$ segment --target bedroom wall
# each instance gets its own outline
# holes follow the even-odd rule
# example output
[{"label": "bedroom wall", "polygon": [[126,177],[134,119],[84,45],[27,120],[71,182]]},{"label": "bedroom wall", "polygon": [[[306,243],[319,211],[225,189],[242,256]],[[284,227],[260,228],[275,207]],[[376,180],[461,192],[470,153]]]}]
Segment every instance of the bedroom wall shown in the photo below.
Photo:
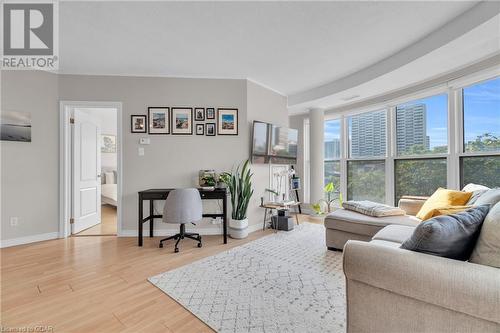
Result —
[{"label": "bedroom wall", "polygon": [[[101,135],[112,135],[117,136],[117,114],[116,110],[112,109],[106,109],[92,108],[94,109],[89,109],[89,113],[96,117],[100,120],[101,130]],[[117,153],[101,153],[101,168],[105,170],[117,170]]]},{"label": "bedroom wall", "polygon": [[[57,75],[45,72],[33,71],[1,71],[1,111],[9,111],[30,112],[32,120],[32,143],[22,142],[0,141],[1,161],[1,234],[2,246],[58,237],[58,202],[59,180],[58,176],[59,156],[58,80]],[[10,217],[18,217],[18,226],[11,226]]]}]

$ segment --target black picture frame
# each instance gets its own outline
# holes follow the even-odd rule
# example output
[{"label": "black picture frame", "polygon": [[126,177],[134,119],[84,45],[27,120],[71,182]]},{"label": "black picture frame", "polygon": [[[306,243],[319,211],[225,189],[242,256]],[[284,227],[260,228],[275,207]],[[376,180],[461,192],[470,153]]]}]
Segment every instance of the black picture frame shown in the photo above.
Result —
[{"label": "black picture frame", "polygon": [[206,119],[208,120],[210,119],[214,120],[215,118],[215,108],[206,108],[205,114],[206,112]]},{"label": "black picture frame", "polygon": [[[205,126],[206,126],[205,135],[208,136],[216,136],[216,123],[206,123]],[[210,135],[209,127],[211,127],[213,128]]]},{"label": "black picture frame", "polygon": [[[131,124],[130,122],[131,128],[131,133],[147,133],[147,124],[148,124],[146,115],[140,115],[134,114],[136,115],[131,115]],[[138,119],[142,118],[143,122],[143,129],[136,129],[136,126],[135,128],[134,124],[136,118]]]},{"label": "black picture frame", "polygon": [[[195,121],[204,121],[205,119],[205,110],[204,108],[196,107],[195,106],[194,111]],[[200,111],[201,113],[201,117],[198,117],[199,113]]]},{"label": "black picture frame", "polygon": [[[238,135],[238,109],[234,108],[218,108],[217,111],[217,135]],[[233,116],[233,128],[224,128],[224,122],[221,118],[225,115],[229,115]]]},{"label": "black picture frame", "polygon": [[[194,119],[193,108],[191,107],[171,107],[171,134],[174,135],[192,135],[193,133],[193,127]],[[174,123],[176,119],[176,113],[180,110],[184,110],[185,112],[189,112],[188,126],[188,130],[182,132],[176,128],[176,124]]]},{"label": "black picture frame", "polygon": [[196,124],[196,135],[204,135],[205,133],[205,125],[203,124]]},{"label": "black picture frame", "polygon": [[[170,120],[170,108],[168,107],[148,107],[148,134],[151,135],[165,135],[170,134],[171,121]],[[165,113],[165,129],[162,133],[162,131],[155,131],[155,129],[152,129],[153,124],[151,123],[154,121],[154,117],[152,117],[152,112],[158,112],[160,111],[164,113]]]}]

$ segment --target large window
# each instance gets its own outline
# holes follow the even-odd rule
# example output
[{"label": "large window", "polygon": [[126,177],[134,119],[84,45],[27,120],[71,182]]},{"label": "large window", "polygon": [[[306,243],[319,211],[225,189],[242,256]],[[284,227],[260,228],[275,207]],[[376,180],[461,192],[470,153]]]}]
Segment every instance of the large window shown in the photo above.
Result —
[{"label": "large window", "polygon": [[481,184],[491,187],[500,187],[500,181],[500,78],[496,78],[491,80],[486,81],[467,87],[463,89],[463,143],[464,151],[460,159],[460,178],[461,186],[471,183]]},{"label": "large window", "polygon": [[464,148],[464,152],[493,151],[500,151],[500,78],[491,80],[468,87],[463,89]]},{"label": "large window", "polygon": [[448,153],[447,132],[447,106],[448,102],[446,93],[402,104],[396,107],[396,143],[398,155],[414,155],[440,153]]},{"label": "large window", "polygon": [[362,114],[349,117],[349,154],[351,158],[376,157],[385,157],[386,151],[386,110],[381,110]]},{"label": "large window", "polygon": [[324,143],[324,183],[325,185],[330,182],[333,182],[336,190],[340,190],[340,146],[340,125],[341,127],[340,119],[336,119],[332,120],[328,120],[325,122]]},{"label": "large window", "polygon": [[460,161],[461,167],[461,187],[462,187],[470,183],[481,184],[490,187],[500,187],[500,155],[495,156],[478,156],[462,157]]},{"label": "large window", "polygon": [[[402,195],[430,196],[438,187],[447,187],[447,168],[445,155],[448,154],[447,124],[448,110],[448,98],[446,94],[441,94],[401,104],[396,106],[396,146],[397,154],[394,164],[395,204],[397,204]],[[442,154],[442,158],[430,157]]]},{"label": "large window", "polygon": [[350,160],[348,163],[348,190],[347,192],[348,200],[368,200],[383,203],[385,202],[385,161],[381,160],[375,160],[371,161],[363,160]]},{"label": "large window", "polygon": [[[471,81],[471,77],[463,77],[446,83],[448,88],[435,88],[436,93],[423,98],[389,101],[378,111],[361,113],[357,110],[339,115],[337,119],[325,121],[325,156],[324,160],[325,172],[325,183],[333,180],[336,187],[341,187],[346,200],[368,200],[395,205],[403,195],[429,196],[439,187],[447,187],[459,190],[469,183],[481,184],[490,187],[500,187],[500,77],[497,72],[488,77],[483,73],[473,74],[476,78],[483,77],[483,81]],[[344,146],[348,151],[340,153]]]},{"label": "large window", "polygon": [[429,196],[439,187],[446,187],[447,183],[447,177],[446,158],[433,158],[431,159],[403,159],[395,160],[395,198],[396,204],[403,195],[412,195]]},{"label": "large window", "polygon": [[348,118],[349,134],[349,160],[347,164],[347,196],[348,200],[368,200],[385,203],[385,167],[386,145],[386,110],[381,110],[352,116]]}]

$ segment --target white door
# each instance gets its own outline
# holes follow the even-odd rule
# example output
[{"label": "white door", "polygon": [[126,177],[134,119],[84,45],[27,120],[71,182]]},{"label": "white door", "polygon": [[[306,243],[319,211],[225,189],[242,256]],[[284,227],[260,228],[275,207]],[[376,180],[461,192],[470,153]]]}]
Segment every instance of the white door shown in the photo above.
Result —
[{"label": "white door", "polygon": [[74,118],[72,148],[72,158],[73,200],[72,211],[73,221],[71,232],[76,233],[100,223],[101,221],[101,152],[100,148],[101,132],[99,121],[83,110],[74,109]]}]

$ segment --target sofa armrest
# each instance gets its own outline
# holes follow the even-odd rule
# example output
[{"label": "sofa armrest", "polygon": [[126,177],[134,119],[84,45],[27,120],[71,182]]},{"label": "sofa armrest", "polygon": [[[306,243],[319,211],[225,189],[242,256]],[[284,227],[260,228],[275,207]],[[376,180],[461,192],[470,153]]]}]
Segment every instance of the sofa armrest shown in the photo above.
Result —
[{"label": "sofa armrest", "polygon": [[402,196],[398,203],[398,207],[405,211],[407,215],[411,215],[415,216],[428,198],[429,197],[411,196]]},{"label": "sofa armrest", "polygon": [[348,241],[344,248],[344,273],[348,282],[353,280],[397,294],[473,316],[500,324],[500,269],[492,267],[454,260],[372,243],[356,241]]}]

